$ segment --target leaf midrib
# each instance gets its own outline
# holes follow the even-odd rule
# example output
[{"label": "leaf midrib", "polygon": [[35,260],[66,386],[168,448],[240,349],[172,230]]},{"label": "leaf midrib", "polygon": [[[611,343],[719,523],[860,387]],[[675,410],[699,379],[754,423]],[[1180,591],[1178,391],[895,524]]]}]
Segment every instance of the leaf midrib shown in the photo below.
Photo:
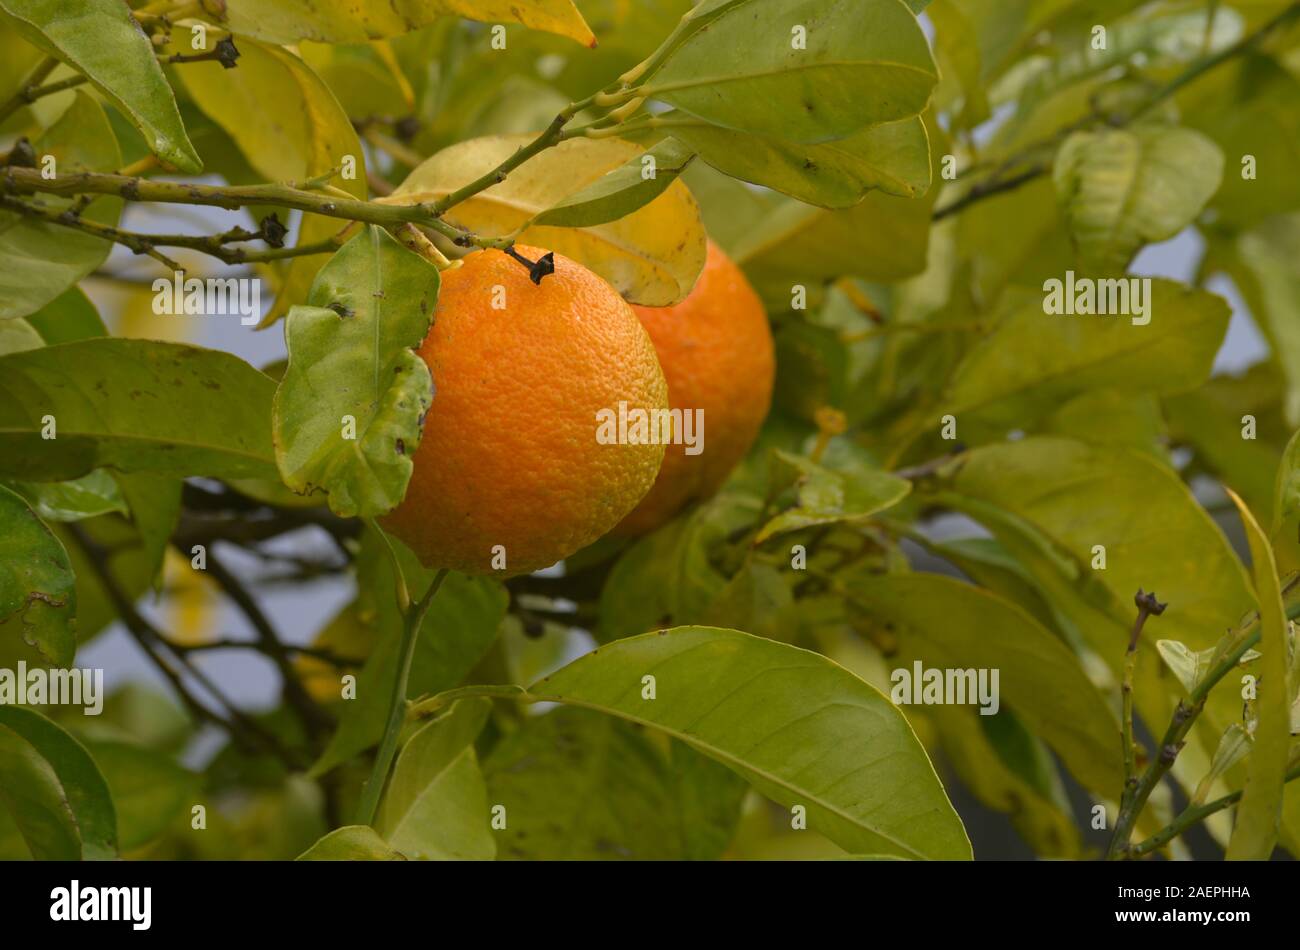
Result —
[{"label": "leaf midrib", "polygon": [[[921,859],[927,859],[927,855],[890,834],[871,825],[821,797],[767,770],[744,761],[737,756],[710,743],[654,720],[636,716],[614,708],[561,695],[545,695],[529,691],[527,695],[534,700],[556,702],[615,716],[629,722],[655,729],[690,745],[739,771],[751,773],[770,783],[806,799],[851,824],[895,845],[907,853]],[[819,712],[834,705],[843,705],[859,708],[856,704],[838,703],[823,704],[814,712]]]}]

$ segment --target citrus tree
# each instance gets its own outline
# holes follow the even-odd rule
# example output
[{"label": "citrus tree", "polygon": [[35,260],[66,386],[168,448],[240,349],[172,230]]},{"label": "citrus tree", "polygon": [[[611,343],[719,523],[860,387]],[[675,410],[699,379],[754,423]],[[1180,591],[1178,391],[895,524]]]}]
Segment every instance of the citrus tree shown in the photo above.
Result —
[{"label": "citrus tree", "polygon": [[[46,858],[459,858],[973,857],[963,817],[998,811],[1038,856],[1185,856],[1184,830],[1202,827],[1229,859],[1300,853],[1300,668],[1290,619],[1300,613],[1300,334],[1300,4],[1275,0],[699,0],[0,0],[0,803],[0,856]],[[109,630],[134,642],[161,689],[111,673],[93,716],[78,651]],[[267,709],[231,699],[235,650],[272,669],[279,702]],[[282,336],[286,357],[262,366],[192,341],[203,324],[228,341]],[[302,606],[322,585],[349,598],[319,630],[268,604],[286,586]],[[1236,375],[1216,371],[1232,298],[1259,357]],[[1177,237],[1185,274],[1153,278],[1143,248]],[[204,620],[242,614],[246,637]],[[143,318],[120,303],[131,292],[150,301]]]}]

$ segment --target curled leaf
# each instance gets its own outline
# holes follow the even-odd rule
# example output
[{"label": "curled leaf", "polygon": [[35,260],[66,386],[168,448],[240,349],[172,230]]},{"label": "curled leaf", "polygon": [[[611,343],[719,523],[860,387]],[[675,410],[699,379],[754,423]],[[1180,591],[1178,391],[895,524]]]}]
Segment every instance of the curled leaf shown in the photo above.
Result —
[{"label": "curled leaf", "polygon": [[[640,157],[644,149],[625,140],[575,138],[543,151],[518,167],[503,181],[454,206],[444,215],[447,221],[478,234],[496,237],[515,233],[521,243],[547,248],[576,260],[604,278],[630,302],[650,306],[666,306],[681,300],[692,289],[705,261],[706,237],[696,202],[684,184],[675,180],[653,200],[618,220],[577,228],[530,224],[535,217]],[[534,138],[531,134],[476,138],[445,149],[418,166],[387,201],[399,203],[433,202],[486,174]]]},{"label": "curled leaf", "polygon": [[433,401],[433,383],[427,366],[413,349],[424,339],[437,298],[438,272],[432,265],[410,252],[380,228],[371,226],[349,241],[318,274],[306,306],[294,306],[284,328],[290,361],[276,392],[273,409],[276,460],[286,484],[300,493],[326,491],[331,509],[339,515],[370,517],[385,513],[401,502],[413,468],[412,458],[420,440],[423,416]]}]

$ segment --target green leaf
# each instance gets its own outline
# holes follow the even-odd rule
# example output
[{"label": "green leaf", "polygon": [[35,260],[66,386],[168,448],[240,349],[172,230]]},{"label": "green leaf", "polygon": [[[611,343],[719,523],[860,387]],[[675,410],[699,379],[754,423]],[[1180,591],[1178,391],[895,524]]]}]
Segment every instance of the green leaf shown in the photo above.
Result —
[{"label": "green leaf", "polygon": [[198,173],[203,167],[185,132],[173,94],[158,63],[154,48],[124,3],[99,0],[0,0],[0,10],[26,39],[88,77],[91,83],[130,118],[158,157],[184,172]]},{"label": "green leaf", "polygon": [[1190,446],[1194,450],[1197,462],[1224,484],[1240,494],[1261,517],[1273,515],[1274,491],[1279,452],[1276,445],[1262,439],[1243,439],[1243,415],[1259,413],[1261,418],[1278,404],[1281,386],[1268,396],[1268,402],[1254,405],[1240,401],[1245,394],[1240,384],[1243,380],[1217,375],[1199,389],[1162,400],[1160,410],[1168,424],[1167,444]]},{"label": "green leaf", "polygon": [[1115,445],[1147,452],[1162,460],[1166,457],[1166,448],[1171,442],[1160,398],[1150,394],[1129,394],[1121,388],[1095,389],[1070,399],[1042,421],[1043,434],[1054,434],[1089,442]]},{"label": "green leaf", "polygon": [[[588,227],[620,219],[640,208],[656,198],[673,183],[694,157],[694,152],[675,139],[670,137],[662,140],[641,155],[631,157],[624,163],[580,190],[568,196],[533,218],[532,224],[562,227]],[[653,161],[646,163],[647,156]]]},{"label": "green leaf", "polygon": [[527,717],[522,727],[499,742],[483,765],[491,803],[506,808],[507,824],[501,835],[500,857],[510,859],[551,860],[681,860],[719,857],[734,830],[746,785],[730,772],[678,742],[662,750],[638,726],[582,709],[560,708],[544,715]]},{"label": "green leaf", "polygon": [[[64,480],[78,477],[103,466],[123,472],[148,471],[183,476],[277,478],[270,432],[270,409],[275,387],[271,379],[229,353],[179,344],[120,338],[100,338],[60,344],[0,358],[0,474],[28,480]],[[46,417],[53,417],[55,438],[42,438]]]},{"label": "green leaf", "polygon": [[147,472],[119,473],[114,478],[129,506],[130,518],[139,538],[140,552],[150,578],[160,579],[166,550],[180,517],[182,482],[179,478]]},{"label": "green leaf", "polygon": [[[1191,694],[1202,681],[1205,675],[1221,657],[1219,647],[1213,647],[1198,651],[1191,650],[1184,644],[1177,640],[1157,640],[1156,646],[1161,658],[1173,673],[1188,694]],[[1247,650],[1240,661],[1243,665],[1257,659],[1260,655],[1257,651]]]},{"label": "green leaf", "polygon": [[979,585],[1015,603],[1049,629],[1055,629],[1055,620],[1052,611],[1035,585],[1031,573],[995,538],[970,537],[953,539],[940,544],[924,542],[926,549],[950,562]]},{"label": "green leaf", "polygon": [[[617,641],[585,656],[528,689],[530,698],[579,706],[659,729],[736,771],[761,793],[786,807],[805,806],[810,827],[851,853],[886,853],[919,858],[969,859],[971,851],[967,836],[918,740],[899,711],[881,693],[820,655],[736,631],[702,627],[680,627]],[[655,699],[642,698],[647,674],[655,676]]]},{"label": "green leaf", "polygon": [[929,706],[922,715],[934,722],[946,759],[965,787],[985,806],[1008,815],[1013,826],[1038,857],[1073,859],[1082,857],[1080,836],[1062,781],[1048,747],[1029,732],[1010,711],[1001,711],[997,717],[983,717],[973,708],[953,706]]},{"label": "green leaf", "polygon": [[111,512],[126,514],[129,510],[116,481],[107,470],[97,469],[80,478],[61,482],[14,482],[10,486],[29,502],[38,516],[46,520],[75,521]]},{"label": "green leaf", "polygon": [[[982,424],[1011,428],[1024,426],[1075,397],[1106,389],[1134,395],[1142,393],[1168,394],[1193,389],[1207,378],[1226,331],[1231,311],[1222,297],[1164,280],[1151,279],[1149,294],[1143,292],[1149,324],[1133,324],[1142,317],[1044,313],[1044,297],[1036,291],[1008,292],[993,329],[972,346],[955,371],[942,403],[944,412],[957,415],[960,427],[965,414],[977,414]],[[1131,298],[1129,310],[1137,313]]]},{"label": "green leaf", "polygon": [[[398,663],[398,646],[402,621],[397,608],[392,569],[383,540],[370,531],[364,535],[358,558],[358,582],[365,618],[376,627],[378,642],[357,677],[356,698],[342,702],[339,726],[324,753],[311,769],[314,776],[323,774],[378,742],[382,735]],[[497,637],[509,601],[503,588],[494,581],[451,573],[443,585],[428,612],[416,643],[407,695],[440,692],[456,686],[477,665]],[[392,539],[411,592],[423,592],[433,577],[399,541]]]},{"label": "green leaf", "polygon": [[110,790],[117,814],[119,842],[123,852],[139,848],[161,835],[181,812],[187,812],[195,801],[200,787],[200,777],[176,764],[166,755],[131,742],[89,741],[87,746]]},{"label": "green leaf", "polygon": [[934,108],[946,112],[956,112],[958,128],[972,128],[989,118],[988,96],[983,84],[981,56],[975,24],[964,5],[954,0],[939,0],[929,8],[928,17],[935,29],[934,47],[941,78],[935,94]]},{"label": "green leaf", "polygon": [[22,318],[13,318],[6,320],[0,321],[0,355],[34,349],[44,345],[42,337],[31,325],[28,321]]},{"label": "green leaf", "polygon": [[[1134,615],[1131,597],[1138,588],[1156,591],[1169,608],[1144,628],[1143,642],[1152,647],[1156,639],[1177,639],[1195,651],[1214,646],[1224,630],[1234,628],[1252,604],[1247,577],[1229,543],[1177,474],[1146,453],[1052,437],[1036,437],[985,446],[967,453],[953,481],[952,505],[986,525],[1032,574],[1075,645],[1092,649],[1118,677]],[[1191,740],[1174,765],[1175,774],[1186,783],[1194,783],[1208,766],[1210,753],[1227,725],[1240,717],[1240,702],[1228,693],[1214,692]],[[1140,650],[1135,693],[1142,718],[1157,729],[1167,722],[1180,695],[1162,670],[1154,649]],[[1098,568],[1099,547],[1105,551],[1105,570]]]},{"label": "green leaf", "polygon": [[1081,256],[1087,265],[1106,272],[1122,272],[1141,245],[1171,238],[1193,221],[1215,193],[1223,173],[1223,154],[1215,143],[1193,130],[1161,126],[1142,126],[1134,128],[1072,133],[1061,146],[1052,171],[1067,223]]},{"label": "green leaf", "polygon": [[77,611],[74,574],[65,548],[20,496],[0,485],[0,629],[8,636],[19,636],[54,666],[67,667],[72,663],[76,648],[75,628]]},{"label": "green leaf", "polygon": [[428,368],[416,351],[427,332],[439,289],[438,271],[432,265],[406,249],[381,228],[370,226],[348,242],[318,274],[306,305],[292,308],[284,332],[290,361],[274,397],[273,416],[277,463],[285,483],[299,493],[326,492],[331,510],[344,517],[372,517],[390,511],[401,502],[413,469],[412,458],[421,439],[422,420],[433,400],[433,382]]},{"label": "green leaf", "polygon": [[[5,211],[0,211],[0,319],[26,316],[42,309],[103,263],[112,247],[109,243],[91,235]],[[113,132],[99,104],[80,89],[64,114],[33,143],[38,156],[53,155],[59,175],[70,175],[79,170],[110,172],[118,168],[121,158]],[[82,212],[85,219],[101,225],[116,226],[122,206],[122,199],[103,195]],[[42,196],[41,205],[61,211],[73,202],[71,197]]]},{"label": "green leaf", "polygon": [[710,560],[711,551],[732,532],[753,523],[760,507],[757,499],[724,492],[637,541],[620,556],[601,589],[598,636],[603,641],[632,635],[650,628],[704,621],[707,608],[727,589],[728,579]]},{"label": "green leaf", "polygon": [[762,219],[729,249],[765,301],[784,310],[789,308],[793,285],[805,286],[811,295],[816,287],[846,275],[890,283],[924,271],[929,242],[934,188],[924,199],[909,199],[873,192],[852,208],[835,211],[822,209],[788,198],[769,207]]},{"label": "green leaf", "polygon": [[473,744],[486,722],[492,702],[478,697],[460,701],[438,718],[419,729],[403,746],[381,805],[376,824],[378,832],[392,847],[411,858],[431,860],[491,860],[496,854],[496,843],[489,825],[487,792]]},{"label": "green leaf", "polygon": [[1234,270],[1233,276],[1247,300],[1250,314],[1267,336],[1275,357],[1288,383],[1283,409],[1289,425],[1300,425],[1300,214],[1276,216],[1237,238],[1236,246],[1240,267]]},{"label": "green leaf", "polygon": [[[40,64],[43,57],[40,50],[26,41],[15,31],[0,31],[0,101],[7,102],[27,85],[33,69]],[[11,131],[19,127],[24,117],[24,110],[20,109],[1,123],[0,127]]]},{"label": "green leaf", "polygon": [[937,77],[927,41],[913,14],[898,0],[769,0],[762,4],[734,4],[691,34],[643,84],[641,91],[716,125],[798,142],[823,142],[844,137],[866,125],[905,118],[923,112]]},{"label": "green leaf", "polygon": [[54,344],[107,335],[107,330],[94,305],[79,287],[73,286],[35,312],[28,315],[25,320],[40,334],[46,344]]},{"label": "green leaf", "polygon": [[[236,69],[226,70],[217,62],[186,63],[176,68],[174,74],[198,107],[235,141],[251,168],[267,182],[303,181],[343,167],[352,158],[352,177],[336,176],[331,183],[361,201],[367,198],[365,156],[355,128],[332,92],[308,64],[288,50],[240,37],[238,44],[240,55]],[[305,298],[324,259],[321,254],[293,258],[284,265],[274,304],[262,323],[267,326]],[[297,231],[297,247],[332,239],[347,224],[338,218],[309,214],[303,216]],[[170,52],[192,53],[187,32],[183,44],[174,37]],[[218,40],[217,31],[209,31],[206,49],[213,49]],[[304,37],[302,33],[294,33],[293,43]]]},{"label": "green leaf", "polygon": [[860,202],[873,188],[892,195],[910,198],[924,194],[930,187],[931,164],[929,142],[924,123],[916,117],[870,126],[839,140],[817,144],[806,144],[731,130],[673,112],[654,121],[698,153],[704,161],[728,175],[768,187],[822,208],[847,208]]},{"label": "green leaf", "polygon": [[572,0],[392,0],[379,4],[360,4],[339,0],[226,0],[227,17],[232,31],[277,43],[292,44],[306,39],[334,43],[357,43],[404,34],[431,25],[443,16],[458,16],[489,23],[519,23],[531,29],[559,34],[593,48],[597,41]]},{"label": "green leaf", "polygon": [[406,860],[404,856],[392,848],[370,826],[350,825],[333,830],[320,839],[296,859],[306,861]]},{"label": "green leaf", "polygon": [[1275,477],[1273,513],[1270,533],[1279,570],[1285,573],[1300,568],[1300,546],[1296,543],[1300,535],[1300,431],[1296,431],[1289,440],[1285,448]]},{"label": "green leaf", "polygon": [[1241,499],[1229,492],[1243,523],[1252,559],[1254,582],[1259,604],[1261,638],[1260,686],[1256,708],[1258,718],[1246,785],[1237,808],[1236,822],[1226,853],[1227,860],[1268,860],[1277,840],[1288,763],[1290,740],[1290,694],[1288,686],[1289,659],[1288,655],[1289,625],[1273,556],[1267,537]]},{"label": "green leaf", "polygon": [[[1300,208],[1300,178],[1291,172],[1300,153],[1300,128],[1294,104],[1300,96],[1300,76],[1269,55],[1246,53],[1236,62],[1228,62],[1189,87],[1179,101],[1186,123],[1218,142],[1230,160],[1212,205],[1226,227],[1239,230],[1251,227],[1271,216]],[[1245,178],[1241,162],[1246,155],[1255,158],[1255,178]]]},{"label": "green leaf", "polygon": [[107,784],[87,751],[58,726],[37,713],[21,707],[0,705],[0,800],[8,809],[34,857],[39,860],[109,860],[117,857],[116,820],[113,803]]},{"label": "green leaf", "polygon": [[761,543],[774,535],[817,525],[859,520],[892,506],[908,495],[912,486],[909,481],[863,465],[856,465],[846,471],[836,471],[819,465],[805,457],[775,449],[773,455],[783,464],[798,473],[796,482],[797,504],[781,512],[765,524],[755,539],[755,543]]},{"label": "green leaf", "polygon": [[987,591],[948,577],[931,574],[873,575],[858,571],[852,579],[842,579],[845,591],[869,617],[888,624],[900,647],[893,666],[911,673],[911,662],[920,660],[926,668],[999,670],[999,695],[1028,727],[1053,747],[1072,774],[1089,789],[1106,794],[1123,782],[1122,762],[1115,738],[1120,725],[1103,696],[1089,679],[1077,656],[1056,636],[1019,607]]},{"label": "green leaf", "polygon": [[1199,784],[1193,796],[1193,802],[1197,804],[1203,803],[1216,782],[1221,778],[1235,765],[1250,753],[1253,738],[1240,723],[1233,723],[1225,731],[1219,745],[1216,750],[1209,770]]}]

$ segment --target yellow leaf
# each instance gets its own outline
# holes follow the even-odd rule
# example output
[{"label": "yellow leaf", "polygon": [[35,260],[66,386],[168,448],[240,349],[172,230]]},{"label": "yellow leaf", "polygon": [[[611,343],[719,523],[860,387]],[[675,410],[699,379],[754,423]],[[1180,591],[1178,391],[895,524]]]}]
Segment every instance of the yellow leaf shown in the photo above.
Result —
[{"label": "yellow leaf", "polygon": [[278,43],[295,43],[304,40],[337,43],[356,43],[399,35],[427,26],[440,16],[453,15],[493,24],[518,23],[531,29],[560,34],[592,48],[597,40],[572,0],[390,0],[386,2],[360,4],[350,0],[227,0],[227,21],[233,33]]},{"label": "yellow leaf", "polygon": [[[517,235],[518,242],[554,250],[581,263],[603,277],[631,303],[664,307],[680,300],[691,290],[702,268],[706,252],[706,237],[696,201],[682,182],[676,181],[654,200],[618,221],[582,228],[530,226]],[[512,234],[535,216],[639,155],[644,149],[625,140],[577,138],[540,153],[509,174],[506,180],[451,208],[444,217],[448,222],[486,237]],[[444,149],[416,168],[387,201],[401,203],[434,202],[493,169],[534,137],[528,134],[477,138]]]},{"label": "yellow leaf", "polygon": [[[355,163],[353,178],[335,177],[332,183],[359,199],[366,199],[365,165],[361,144],[346,112],[324,82],[304,60],[286,50],[239,37],[240,56],[237,69],[225,70],[216,62],[190,63],[174,71],[195,103],[233,138],[253,169],[270,181],[302,181],[344,166],[347,156]],[[292,304],[302,302],[317,271],[327,258],[322,254],[292,259],[284,271],[283,285],[264,324],[279,318]],[[338,233],[348,223],[340,219],[304,214],[296,243],[300,245],[320,242]],[[209,36],[209,46],[217,41]]]}]

